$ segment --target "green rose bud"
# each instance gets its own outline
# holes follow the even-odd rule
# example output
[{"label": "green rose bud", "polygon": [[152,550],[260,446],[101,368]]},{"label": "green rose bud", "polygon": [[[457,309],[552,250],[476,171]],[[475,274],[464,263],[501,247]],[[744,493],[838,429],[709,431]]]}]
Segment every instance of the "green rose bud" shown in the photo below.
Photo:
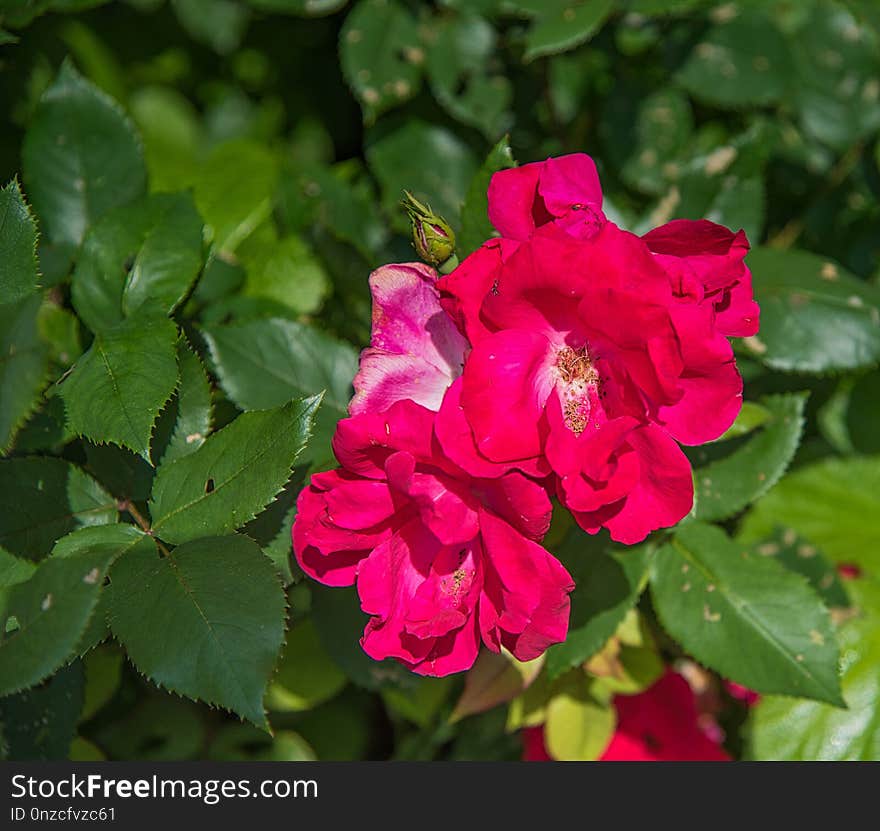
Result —
[{"label": "green rose bud", "polygon": [[404,191],[404,198],[401,203],[409,215],[412,225],[413,245],[420,258],[435,267],[439,267],[454,257],[455,241],[454,233],[447,222],[432,211],[431,207],[420,202],[408,191]]}]

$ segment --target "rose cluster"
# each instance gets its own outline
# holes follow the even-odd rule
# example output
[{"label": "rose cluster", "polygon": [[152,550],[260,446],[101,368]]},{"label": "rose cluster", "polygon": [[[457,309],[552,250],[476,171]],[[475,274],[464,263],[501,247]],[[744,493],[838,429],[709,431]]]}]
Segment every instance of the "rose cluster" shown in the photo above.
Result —
[{"label": "rose cluster", "polygon": [[745,236],[708,221],[673,221],[639,238],[605,219],[596,167],[587,155],[574,154],[495,173],[489,188],[489,218],[498,233],[445,277],[423,264],[386,265],[372,274],[373,318],[371,344],[362,354],[349,416],[339,423],[332,447],[341,467],[315,476],[299,498],[292,540],[303,571],[329,586],[356,584],[363,609],[370,616],[361,645],[374,659],[394,658],[421,674],[442,675],[470,668],[482,643],[495,652],[504,647],[521,660],[532,659],[566,636],[572,579],[561,564],[539,544],[549,525],[553,495],[590,534],[604,527],[619,543],[636,544],[653,530],[675,524],[692,509],[693,475],[679,443],[693,445],[716,439],[733,423],[742,403],[742,385],[728,337],[755,335],[760,314],[752,294]]}]

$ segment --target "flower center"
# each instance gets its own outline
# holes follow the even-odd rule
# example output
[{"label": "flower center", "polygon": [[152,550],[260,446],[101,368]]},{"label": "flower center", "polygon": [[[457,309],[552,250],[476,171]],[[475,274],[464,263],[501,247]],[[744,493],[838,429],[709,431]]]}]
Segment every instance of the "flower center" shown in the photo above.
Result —
[{"label": "flower center", "polygon": [[561,397],[564,421],[567,427],[578,436],[587,428],[593,410],[597,407],[601,380],[598,372],[594,365],[588,347],[585,345],[578,348],[564,347],[557,352],[555,367],[558,377],[557,387]]}]

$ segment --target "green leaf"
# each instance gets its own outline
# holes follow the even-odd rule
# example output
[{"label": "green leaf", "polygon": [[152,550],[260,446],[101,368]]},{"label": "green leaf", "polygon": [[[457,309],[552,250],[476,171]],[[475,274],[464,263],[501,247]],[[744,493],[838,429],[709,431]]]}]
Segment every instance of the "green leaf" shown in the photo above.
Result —
[{"label": "green leaf", "polygon": [[880,571],[880,547],[876,544],[880,536],[880,455],[846,460],[832,458],[794,471],[785,478],[746,515],[740,530],[739,540],[747,544],[759,541],[771,535],[777,526],[790,528],[823,551],[837,563],[855,563],[872,571]]},{"label": "green leaf", "polygon": [[434,95],[447,112],[462,123],[476,127],[489,137],[496,137],[507,125],[510,119],[509,108],[514,94],[510,79],[492,70],[491,62],[496,52],[497,36],[494,28],[482,18],[472,13],[443,19],[427,31],[426,36],[430,44],[427,61],[427,72]]},{"label": "green leaf", "polygon": [[77,661],[59,672],[44,685],[0,700],[0,721],[3,725],[4,737],[8,745],[8,758],[14,761],[66,760],[83,704],[83,668]]},{"label": "green leaf", "polygon": [[115,636],[122,642],[136,667],[156,683],[178,693],[229,709],[260,727],[268,727],[261,700],[284,638],[285,596],[273,566],[253,541],[240,535],[197,539],[177,547],[170,556],[158,557],[154,552],[133,552],[116,562],[110,592],[110,625]]},{"label": "green leaf", "polygon": [[394,660],[377,661],[369,657],[362,649],[359,642],[368,618],[361,610],[358,597],[354,589],[311,585],[312,601],[311,609],[312,619],[323,647],[351,681],[363,688],[374,690],[386,685],[394,684],[405,687],[411,673]]},{"label": "green leaf", "polygon": [[778,100],[784,95],[793,76],[792,62],[787,42],[770,20],[758,12],[746,15],[737,15],[727,22],[714,25],[696,45],[678,75],[678,79],[693,96],[709,104],[725,107],[738,107],[769,104]]},{"label": "green leaf", "polygon": [[781,564],[743,549],[716,527],[697,523],[681,527],[672,542],[657,552],[651,577],[652,598],[663,627],[697,660],[728,678],[759,692],[812,698],[842,707],[837,671],[838,651],[827,610],[804,578],[785,569]]},{"label": "green leaf", "polygon": [[77,735],[71,743],[67,759],[73,762],[99,762],[108,760],[106,756],[101,749],[97,747],[94,743]]},{"label": "green leaf", "polygon": [[523,58],[527,62],[543,56],[557,54],[576,47],[592,38],[605,22],[613,10],[614,0],[543,0],[539,5],[541,12],[536,22],[531,25],[526,37],[526,48]]},{"label": "green leaf", "polygon": [[287,225],[292,229],[301,230],[317,223],[336,238],[353,246],[367,261],[373,261],[387,240],[388,231],[380,214],[372,183],[364,174],[360,165],[355,166],[347,162],[328,168],[308,162],[296,175],[282,177],[282,209]]},{"label": "green leaf", "polygon": [[60,453],[62,447],[76,436],[66,428],[63,402],[58,395],[42,399],[35,412],[16,435],[14,446],[17,453],[24,454],[46,451]]},{"label": "green leaf", "polygon": [[857,279],[834,262],[804,251],[759,248],[749,252],[748,263],[752,271],[755,294],[761,306],[761,330],[758,336],[746,340],[745,344],[755,356],[772,368],[785,371],[820,373],[869,366],[880,361],[880,288]]},{"label": "green leaf", "polygon": [[329,15],[341,9],[347,4],[348,0],[247,0],[248,4],[259,10],[309,17],[316,17]]},{"label": "green leaf", "polygon": [[316,416],[314,435],[307,452],[307,459],[326,459],[330,453],[330,440],[339,419],[347,416],[347,406],[352,394],[351,382],[357,370],[357,352],[348,344],[334,339],[307,325],[277,318],[222,326],[206,327],[203,331],[220,384],[237,406],[247,411],[278,406],[294,397],[315,395],[325,390],[322,406]]},{"label": "green leaf", "polygon": [[5,304],[20,300],[34,293],[38,286],[38,267],[36,257],[37,231],[36,223],[21,193],[18,182],[14,180],[0,190],[0,297]]},{"label": "green leaf", "polygon": [[238,253],[247,267],[247,277],[244,289],[244,296],[267,299],[279,303],[295,314],[312,314],[319,310],[330,291],[330,285],[327,273],[308,245],[299,237],[292,235],[262,246],[254,256],[246,256],[243,250]]},{"label": "green leaf", "polygon": [[340,34],[340,62],[346,81],[361,104],[365,121],[370,124],[383,112],[411,98],[418,90],[421,80],[421,65],[424,61],[424,51],[421,46],[416,21],[407,9],[396,0],[360,0],[347,16]]},{"label": "green leaf", "polygon": [[750,433],[770,420],[772,416],[769,409],[755,402],[749,401],[744,401],[740,411],[733,425],[715,441],[720,442],[742,437]]},{"label": "green leaf", "polygon": [[[629,186],[648,194],[658,195],[663,193],[668,185],[677,179],[681,166],[681,161],[693,132],[693,112],[687,97],[677,89],[671,87],[659,90],[643,99],[636,108],[624,95],[619,102],[612,99],[611,104],[621,110],[620,123],[616,125],[619,131],[626,131],[628,140],[612,148],[612,152],[626,152],[620,173],[623,179]],[[635,141],[630,137],[635,128]]]},{"label": "green leaf", "polygon": [[[104,550],[114,560],[130,549],[137,548],[145,550],[155,551],[155,545],[149,537],[145,537],[139,530],[128,524],[115,524],[83,529],[62,538],[55,545],[52,554],[57,557],[65,557],[77,553],[85,546]],[[87,625],[78,641],[74,653],[83,657],[110,636],[107,620],[109,607],[108,592],[102,591]]]},{"label": "green leaf", "polygon": [[79,316],[93,331],[100,332],[138,314],[169,315],[186,295],[201,269],[202,223],[189,194],[157,194],[140,199],[107,215],[92,228],[86,237],[72,278],[72,299]]},{"label": "green leaf", "polygon": [[278,712],[292,712],[310,709],[334,696],[346,684],[346,677],[323,649],[312,621],[307,619],[294,626],[288,631],[282,659],[275,675],[267,690],[266,701],[267,709]]},{"label": "green leaf", "polygon": [[0,588],[6,588],[28,580],[32,575],[37,566],[29,560],[19,558],[0,548]]},{"label": "green leaf", "polygon": [[610,742],[616,725],[616,715],[613,707],[608,703],[601,703],[592,696],[587,678],[577,677],[559,694],[553,697],[547,706],[544,734],[548,752],[554,759],[561,761],[591,761],[599,758]]},{"label": "green leaf", "polygon": [[50,360],[60,367],[69,368],[83,352],[79,323],[75,314],[50,299],[44,299],[37,316],[37,327],[40,338],[48,347]]},{"label": "green leaf", "polygon": [[383,703],[392,715],[405,719],[423,728],[429,726],[445,703],[455,682],[452,676],[441,677],[419,676],[411,674],[408,679],[397,687],[385,687],[380,690]]},{"label": "green leaf", "polygon": [[0,305],[0,453],[4,452],[11,446],[18,431],[38,406],[40,392],[47,381],[48,363],[48,350],[40,338],[37,324],[41,301],[39,294],[35,294],[30,297],[11,303]]},{"label": "green leaf", "polygon": [[250,12],[246,6],[231,0],[172,0],[172,4],[180,24],[193,39],[208,46],[221,55],[228,55],[239,47],[247,29],[250,18]]},{"label": "green leaf", "polygon": [[205,727],[201,708],[190,702],[168,694],[148,694],[147,698],[142,698],[124,713],[122,717],[98,728],[95,739],[111,758],[130,760],[159,761],[179,761],[202,756],[205,739]]},{"label": "green leaf", "polygon": [[121,526],[82,529],[60,540],[52,556],[42,562],[27,581],[0,590],[0,696],[28,688],[48,677],[71,657],[98,603],[107,569],[122,552],[141,547],[155,554],[155,547],[146,536],[132,526]]},{"label": "green leaf", "polygon": [[177,345],[177,357],[180,377],[176,393],[160,416],[152,442],[151,455],[155,463],[166,462],[191,454],[203,445],[211,429],[213,410],[210,383],[200,358],[182,337]]},{"label": "green leaf", "polygon": [[781,563],[788,569],[804,576],[828,608],[842,608],[850,605],[849,598],[834,566],[818,548],[800,537],[790,529],[777,528],[776,533],[771,537],[753,545],[751,550],[756,554],[772,558]]},{"label": "green leaf", "polygon": [[764,696],[753,712],[751,728],[751,757],[761,760],[822,761],[876,761],[880,756],[880,675],[876,670],[880,662],[880,593],[875,580],[854,582],[857,604],[863,610],[861,615],[845,623],[837,633],[844,657],[841,687],[847,708],[843,710],[816,702]]},{"label": "green leaf", "polygon": [[876,428],[876,411],[877,403],[880,399],[880,371],[872,371],[855,380],[847,391],[845,407],[845,411],[842,415],[843,425],[847,439],[849,451],[856,451],[863,454],[880,452],[880,435]]},{"label": "green leaf", "polygon": [[695,503],[691,516],[701,521],[717,521],[733,516],[769,491],[782,477],[792,460],[799,444],[804,425],[804,409],[807,397],[806,393],[790,393],[765,397],[761,402],[769,414],[769,419],[760,431],[752,435],[745,443],[728,455],[695,471],[696,494]]},{"label": "green leaf", "polygon": [[87,721],[108,703],[120,685],[124,660],[124,655],[116,644],[93,649],[83,659],[86,679],[84,700],[81,721]]},{"label": "green leaf", "polygon": [[207,225],[216,251],[233,252],[271,213],[279,171],[276,157],[260,143],[247,140],[236,140],[223,143],[214,149],[203,166],[195,182],[195,199],[197,209]]},{"label": "green leaf", "polygon": [[55,81],[45,92],[25,137],[22,153],[24,176],[30,198],[45,233],[51,243],[78,246],[90,225],[106,213],[131,201],[145,191],[146,174],[139,141],[132,125],[117,103],[86,80],[66,61],[62,66]]},{"label": "green leaf", "polygon": [[109,442],[128,448],[149,461],[149,445],[153,428],[160,411],[172,395],[178,380],[176,353],[177,329],[173,322],[165,318],[151,318],[139,315],[97,335],[90,349],[76,364],[59,388],[65,403],[70,429],[97,443]]},{"label": "green leaf", "polygon": [[473,177],[469,186],[461,213],[461,229],[456,238],[456,249],[460,260],[470,254],[496,233],[488,219],[488,206],[487,191],[492,175],[500,170],[517,166],[509,144],[509,136],[504,136],[493,148],[479,170]]},{"label": "green leaf", "polygon": [[368,143],[366,152],[370,167],[382,186],[383,203],[390,214],[400,215],[397,204],[404,189],[411,191],[419,200],[428,203],[453,226],[457,225],[462,201],[477,167],[473,154],[466,144],[453,133],[441,127],[416,120],[408,120],[404,125],[374,141]]},{"label": "green leaf", "polygon": [[292,731],[279,731],[270,736],[248,724],[226,724],[220,728],[211,742],[207,757],[210,761],[272,761],[279,762],[302,761],[316,761],[315,752],[300,735]]},{"label": "green leaf", "polygon": [[127,103],[143,139],[144,153],[152,191],[174,191],[190,186],[194,181],[198,168],[197,157],[203,141],[201,122],[198,113],[186,97],[176,90],[160,86],[146,86],[134,91]]},{"label": "green leaf", "polygon": [[878,36],[868,27],[859,24],[855,18],[837,4],[815,4],[805,25],[797,29],[790,41],[798,79],[792,90],[801,123],[806,133],[840,151],[844,151],[860,138],[877,131],[880,126],[880,102],[876,82],[880,69]]},{"label": "green leaf", "polygon": [[221,535],[241,527],[274,499],[290,477],[292,467],[308,441],[320,397],[292,401],[277,409],[244,413],[223,429],[211,435],[203,446],[190,455],[162,464],[155,477],[150,505],[154,533],[163,540],[175,544],[191,541],[203,536]]},{"label": "green leaf", "polygon": [[57,539],[82,526],[113,524],[117,522],[116,502],[94,479],[66,460],[46,457],[0,459],[0,544],[12,554],[34,561],[41,560],[48,555]]},{"label": "green leaf", "polygon": [[583,663],[599,651],[612,635],[638,598],[646,583],[651,552],[647,545],[615,550],[575,528],[569,534],[561,548],[555,552],[574,577],[576,587],[571,596],[571,611],[568,634],[565,642],[551,646],[547,651],[546,672],[549,679],[554,680],[572,668]]},{"label": "green leaf", "polygon": [[256,541],[261,547],[265,555],[272,559],[286,587],[302,578],[302,573],[298,566],[293,564],[291,530],[296,514],[296,499],[303,485],[306,468],[300,465],[277,499],[243,528],[242,532]]}]

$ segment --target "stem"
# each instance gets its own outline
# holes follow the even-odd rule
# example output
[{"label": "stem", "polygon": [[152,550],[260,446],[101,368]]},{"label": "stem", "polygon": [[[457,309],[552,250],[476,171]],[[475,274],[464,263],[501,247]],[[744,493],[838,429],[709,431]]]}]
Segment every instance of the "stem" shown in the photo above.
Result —
[{"label": "stem", "polygon": [[117,509],[121,512],[126,512],[133,518],[140,529],[147,535],[153,538],[156,545],[163,557],[168,557],[170,553],[163,543],[159,539],[155,537],[149,524],[145,518],[131,501],[127,499],[117,502]]},{"label": "stem", "polygon": [[131,501],[126,499],[119,502],[117,507],[120,512],[127,512],[135,521],[138,526],[148,535],[152,535],[152,531],[149,524]]},{"label": "stem", "polygon": [[459,264],[459,260],[456,254],[454,252],[450,257],[439,266],[438,270],[440,273],[445,275],[451,273]]}]

